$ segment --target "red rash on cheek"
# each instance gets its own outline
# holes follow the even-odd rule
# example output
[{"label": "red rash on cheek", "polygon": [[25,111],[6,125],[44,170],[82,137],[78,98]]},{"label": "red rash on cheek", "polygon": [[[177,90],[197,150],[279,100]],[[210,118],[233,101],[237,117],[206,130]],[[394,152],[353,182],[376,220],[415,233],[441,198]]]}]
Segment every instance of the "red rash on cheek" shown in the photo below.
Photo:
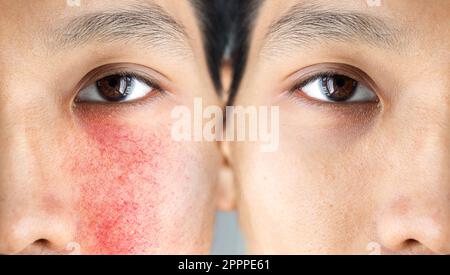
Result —
[{"label": "red rash on cheek", "polygon": [[161,197],[161,181],[164,177],[163,161],[167,155],[167,150],[162,137],[150,134],[151,130],[139,129],[135,126],[118,123],[110,118],[102,119],[91,117],[83,120],[84,139],[78,142],[76,155],[78,156],[71,171],[80,179],[79,188],[78,210],[80,214],[78,228],[77,240],[80,244],[82,253],[97,254],[121,254],[148,253],[157,249],[160,230],[160,224],[158,220],[158,214]]}]

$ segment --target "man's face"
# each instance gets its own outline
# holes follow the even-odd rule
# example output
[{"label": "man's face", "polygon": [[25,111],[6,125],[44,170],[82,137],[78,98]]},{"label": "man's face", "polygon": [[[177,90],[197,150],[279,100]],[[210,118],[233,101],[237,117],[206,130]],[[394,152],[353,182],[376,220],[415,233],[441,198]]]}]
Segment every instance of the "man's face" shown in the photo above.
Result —
[{"label": "man's face", "polygon": [[54,0],[42,1],[20,1],[0,0],[0,75],[0,167],[0,253],[68,253],[67,249],[83,253],[121,254],[142,253],[206,253],[210,245],[214,210],[216,173],[221,159],[215,143],[209,142],[186,143],[173,141],[170,134],[172,108],[179,104],[192,108],[193,97],[202,97],[204,105],[219,104],[210,81],[202,48],[201,36],[193,8],[188,1],[169,0],[115,1],[79,1]]},{"label": "man's face", "polygon": [[246,72],[233,105],[280,106],[280,145],[275,153],[261,153],[259,143],[239,142],[231,144],[231,159],[239,189],[238,196],[238,208],[250,251],[260,253],[450,253],[450,8],[450,1],[391,0],[371,1],[270,1],[262,3],[254,26]]}]

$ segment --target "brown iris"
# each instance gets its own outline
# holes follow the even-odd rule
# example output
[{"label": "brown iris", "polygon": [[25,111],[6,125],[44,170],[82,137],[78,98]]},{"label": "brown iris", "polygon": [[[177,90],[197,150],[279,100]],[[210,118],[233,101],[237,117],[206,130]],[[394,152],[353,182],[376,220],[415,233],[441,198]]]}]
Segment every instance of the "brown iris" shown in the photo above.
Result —
[{"label": "brown iris", "polygon": [[132,78],[128,76],[114,75],[113,76],[109,76],[101,79],[96,82],[96,85],[100,95],[107,100],[112,101],[120,101],[128,96],[132,81]]},{"label": "brown iris", "polygon": [[348,77],[341,75],[333,75],[331,76],[326,76],[322,77],[321,82],[321,87],[323,92],[330,100],[337,101],[342,101],[347,100],[352,97],[356,89],[358,82]]}]

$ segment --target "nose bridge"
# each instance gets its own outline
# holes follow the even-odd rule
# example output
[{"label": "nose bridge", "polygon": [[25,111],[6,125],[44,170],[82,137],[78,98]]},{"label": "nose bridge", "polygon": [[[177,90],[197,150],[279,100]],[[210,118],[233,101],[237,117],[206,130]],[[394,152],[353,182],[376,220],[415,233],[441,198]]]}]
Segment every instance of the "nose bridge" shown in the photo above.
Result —
[{"label": "nose bridge", "polygon": [[421,93],[412,93],[411,97],[424,98],[421,100],[411,100],[410,108],[406,113],[409,118],[405,118],[406,124],[405,138],[410,140],[409,144],[414,153],[413,157],[415,166],[415,172],[430,184],[442,185],[442,190],[449,189],[450,185],[450,97],[447,90],[443,89],[443,85],[429,91],[420,97]]},{"label": "nose bridge", "polygon": [[420,119],[416,125],[412,124],[410,135],[414,140],[413,144],[415,152],[415,156],[416,172],[421,174],[423,178],[430,184],[444,185],[443,191],[445,189],[449,190],[450,184],[450,118],[448,110],[448,107],[441,110],[430,110],[428,115],[424,115],[425,118]]},{"label": "nose bridge", "polygon": [[2,126],[0,148],[1,148],[0,161],[1,168],[0,173],[0,181],[2,188],[7,187],[21,189],[25,188],[29,190],[32,188],[32,179],[36,178],[37,168],[36,161],[37,161],[33,147],[33,142],[31,139],[32,129],[28,129],[26,125],[19,123],[14,124],[10,121],[1,124],[9,126]]},{"label": "nose bridge", "polygon": [[378,233],[385,246],[394,250],[399,250],[406,247],[410,240],[414,240],[432,251],[442,253],[450,253],[450,101],[446,91],[441,87],[425,93],[412,89],[403,93],[408,93],[399,104],[399,108],[392,116],[391,122],[396,128],[390,128],[390,146],[394,148],[392,153],[386,154],[387,162],[396,168],[386,171],[384,181],[383,199],[380,205],[380,215],[378,219]]},{"label": "nose bridge", "polygon": [[407,85],[401,87],[401,90],[397,91],[398,95],[390,106],[385,119],[386,123],[385,133],[391,140],[386,142],[395,149],[393,153],[397,159],[402,161],[402,165],[412,177],[420,176],[416,178],[436,183],[449,183],[450,161],[450,81],[446,73],[446,66],[434,68],[433,73],[428,73],[424,68],[425,72],[410,78],[406,81]]},{"label": "nose bridge", "polygon": [[[66,148],[63,143],[64,123],[68,121],[61,111],[64,106],[58,103],[59,96],[51,90],[48,71],[42,69],[47,60],[45,48],[40,46],[40,40],[29,41],[23,36],[10,40],[11,36],[17,31],[15,24],[6,24],[9,28],[0,28],[0,73],[2,77],[0,83],[0,253],[13,253],[30,250],[39,252],[43,245],[34,246],[33,243],[40,240],[46,240],[46,249],[60,249],[73,240],[77,216],[73,206],[75,197],[70,180],[61,168],[66,157],[63,153]],[[32,31],[31,25],[21,31]],[[17,15],[23,17],[23,13],[17,9]],[[4,19],[0,18],[1,23]]]},{"label": "nose bridge", "polygon": [[31,107],[23,102],[10,100],[5,104],[1,104],[0,111],[0,242],[0,253],[15,253],[25,249],[38,240],[45,240],[54,245],[71,241],[72,227],[69,209],[64,203],[68,202],[69,195],[65,189],[68,184],[59,181],[62,177],[58,175],[58,165],[53,154],[58,151],[49,147],[56,146],[52,129],[47,125],[48,119],[41,114],[47,110],[39,107]]},{"label": "nose bridge", "polygon": [[[51,150],[51,145],[54,140],[55,127],[50,127],[56,125],[58,114],[55,110],[55,100],[47,90],[46,83],[42,81],[39,77],[30,72],[21,74],[13,73],[10,75],[6,69],[6,75],[0,83],[0,164],[2,168],[0,172],[0,183],[12,182],[17,186],[23,185],[32,186],[31,181],[36,182],[35,180],[43,177],[42,164],[45,164],[45,158]],[[19,70],[27,71],[27,67],[22,64],[17,64]]]},{"label": "nose bridge", "polygon": [[20,120],[20,115],[15,122],[11,121],[12,117],[10,113],[1,112],[0,126],[2,130],[0,133],[0,194],[1,198],[0,203],[0,249],[4,252],[17,252],[26,247],[26,243],[33,242],[34,233],[30,234],[30,230],[36,230],[36,220],[34,221],[38,214],[36,210],[38,209],[37,200],[40,181],[36,156],[33,149],[30,131]]}]

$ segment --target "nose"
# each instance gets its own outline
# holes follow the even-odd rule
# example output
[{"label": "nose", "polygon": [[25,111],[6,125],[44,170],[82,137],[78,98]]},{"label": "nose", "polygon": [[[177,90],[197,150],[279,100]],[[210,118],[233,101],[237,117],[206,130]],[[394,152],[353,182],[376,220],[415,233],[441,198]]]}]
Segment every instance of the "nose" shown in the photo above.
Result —
[{"label": "nose", "polygon": [[54,176],[49,175],[47,168],[52,166],[55,171],[58,171],[42,144],[38,140],[45,136],[40,133],[40,127],[31,128],[28,123],[22,123],[16,118],[12,124],[9,117],[2,112],[0,116],[0,166],[0,254],[37,253],[45,251],[49,253],[56,253],[64,250],[66,245],[73,240],[73,227],[70,212],[65,203],[68,201],[67,193],[64,189],[68,184]]},{"label": "nose", "polygon": [[449,210],[443,208],[443,203],[438,203],[419,198],[415,200],[414,196],[403,196],[393,201],[388,209],[379,220],[378,224],[378,232],[381,243],[388,251],[395,253],[425,253],[450,254],[450,235]]},{"label": "nose", "polygon": [[[379,183],[382,189],[379,195],[380,205],[377,220],[377,233],[382,246],[392,252],[405,253],[427,253],[450,254],[450,101],[448,96],[442,96],[443,101],[435,101],[436,96],[423,98],[435,98],[429,101],[424,100],[415,105],[405,101],[414,102],[413,98],[419,96],[411,91],[410,98],[405,97],[402,106],[406,109],[399,112],[407,115],[401,117],[393,115],[395,122],[396,128],[390,128],[390,136],[385,139],[390,139],[385,145],[387,152],[383,162],[387,164],[384,176]],[[442,89],[434,90],[429,94],[436,92],[437,99]],[[398,127],[400,120],[402,127]]]}]

